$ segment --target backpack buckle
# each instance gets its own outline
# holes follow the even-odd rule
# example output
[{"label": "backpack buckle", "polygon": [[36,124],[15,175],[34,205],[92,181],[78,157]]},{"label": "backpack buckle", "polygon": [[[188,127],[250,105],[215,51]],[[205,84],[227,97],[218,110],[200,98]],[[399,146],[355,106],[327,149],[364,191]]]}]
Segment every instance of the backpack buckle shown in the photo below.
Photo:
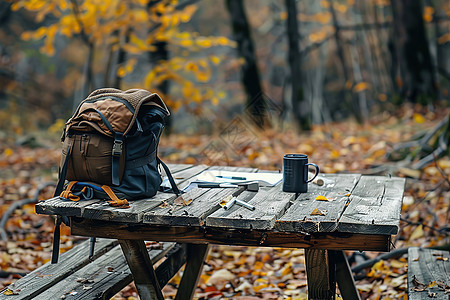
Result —
[{"label": "backpack buckle", "polygon": [[121,156],[123,149],[123,141],[119,140],[115,140],[113,146],[112,151],[112,155],[115,156]]}]

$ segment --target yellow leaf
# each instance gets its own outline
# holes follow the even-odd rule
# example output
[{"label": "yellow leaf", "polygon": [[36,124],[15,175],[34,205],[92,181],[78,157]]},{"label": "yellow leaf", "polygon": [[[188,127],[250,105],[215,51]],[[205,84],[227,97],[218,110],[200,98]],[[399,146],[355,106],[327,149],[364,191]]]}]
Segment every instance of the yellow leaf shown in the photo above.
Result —
[{"label": "yellow leaf", "polygon": [[4,150],[4,155],[7,156],[11,156],[13,154],[13,150],[10,148],[8,148]]},{"label": "yellow leaf", "polygon": [[320,195],[316,197],[315,200],[320,201],[328,201],[328,199],[324,196]]},{"label": "yellow leaf", "polygon": [[117,71],[117,75],[120,77],[124,77],[126,74],[125,68],[124,66],[120,66]]},{"label": "yellow leaf", "polygon": [[280,20],[283,21],[287,19],[288,15],[288,13],[286,12],[281,12],[280,15]]},{"label": "yellow leaf", "polygon": [[334,149],[331,151],[331,158],[334,159],[339,158],[340,156],[340,154],[338,150]]},{"label": "yellow leaf", "polygon": [[418,113],[414,113],[413,117],[415,122],[419,124],[421,124],[425,122],[425,118],[420,114]]},{"label": "yellow leaf", "polygon": [[206,48],[208,48],[212,46],[212,43],[210,39],[204,38],[199,38],[196,40],[196,44],[201,47]]},{"label": "yellow leaf", "polygon": [[424,236],[424,233],[422,225],[418,225],[411,234],[409,240],[410,241],[414,241],[416,239],[420,238]]},{"label": "yellow leaf", "polygon": [[217,106],[219,103],[219,99],[217,97],[213,97],[211,100],[211,103],[215,106]]},{"label": "yellow leaf", "polygon": [[189,47],[193,45],[193,44],[192,40],[184,39],[186,40],[181,40],[180,43],[181,46],[185,47]]},{"label": "yellow leaf", "polygon": [[366,82],[361,82],[357,84],[353,87],[353,91],[356,93],[366,90],[369,88],[369,84]]},{"label": "yellow leaf", "polygon": [[190,62],[186,64],[185,69],[187,71],[195,72],[198,71],[198,66],[194,63],[192,62]]},{"label": "yellow leaf", "polygon": [[381,260],[377,262],[372,266],[371,270],[372,269],[378,271],[382,271],[384,268],[384,260]]},{"label": "yellow leaf", "polygon": [[402,262],[398,260],[392,260],[390,263],[391,267],[399,269],[404,267],[408,264],[406,262]]},{"label": "yellow leaf", "polygon": [[220,58],[216,56],[210,56],[210,59],[212,63],[216,65],[220,63]]},{"label": "yellow leaf", "polygon": [[326,210],[320,210],[316,208],[311,212],[310,216],[311,215],[317,215],[324,216],[328,213],[327,212]]}]

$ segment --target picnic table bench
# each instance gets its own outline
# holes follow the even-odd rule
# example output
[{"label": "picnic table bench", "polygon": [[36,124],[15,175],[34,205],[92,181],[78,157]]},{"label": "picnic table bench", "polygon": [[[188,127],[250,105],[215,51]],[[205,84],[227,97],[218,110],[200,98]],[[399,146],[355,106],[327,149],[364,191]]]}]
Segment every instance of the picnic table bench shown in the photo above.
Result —
[{"label": "picnic table bench", "polygon": [[444,300],[450,299],[450,255],[449,251],[428,249],[424,248],[412,247],[408,249],[408,291],[409,299],[413,300],[426,299],[431,299]]},{"label": "picnic table bench", "polygon": [[[90,241],[86,240],[65,253],[61,254],[59,262],[55,264],[47,263],[40,267],[6,288],[0,294],[0,299],[20,300],[31,299],[45,300],[52,299],[109,299],[134,280],[129,269],[117,240],[109,239],[97,239],[94,255],[89,258]],[[153,264],[165,259],[155,270],[159,286],[165,286],[184,264],[186,259],[186,247],[172,242],[156,243],[149,245],[147,252]]]},{"label": "picnic table bench", "polygon": [[[235,192],[237,188],[194,188],[178,197],[170,193],[159,193],[152,198],[132,201],[129,209],[120,209],[108,206],[103,200],[92,200],[76,202],[64,201],[57,197],[36,204],[36,213],[69,217],[72,235],[117,239],[130,269],[137,289],[141,299],[163,299],[160,285],[151,260],[145,250],[145,241],[177,242],[186,246],[186,266],[178,290],[177,299],[189,299],[193,297],[210,244],[235,245],[263,247],[277,247],[304,248],[306,265],[309,299],[334,299],[337,282],[344,299],[359,299],[357,290],[343,250],[376,251],[391,251],[391,235],[397,234],[405,180],[401,178],[376,176],[362,176],[358,174],[321,174],[324,185],[310,184],[308,192],[300,194],[282,192],[282,183],[269,187],[261,187],[258,192],[244,191],[237,198],[256,207],[253,211],[241,206],[235,205],[227,210],[222,209],[220,202]],[[206,170],[226,170],[258,173],[258,169],[199,165],[168,165],[181,190],[189,184],[190,179]],[[326,201],[315,200],[320,194]]]}]

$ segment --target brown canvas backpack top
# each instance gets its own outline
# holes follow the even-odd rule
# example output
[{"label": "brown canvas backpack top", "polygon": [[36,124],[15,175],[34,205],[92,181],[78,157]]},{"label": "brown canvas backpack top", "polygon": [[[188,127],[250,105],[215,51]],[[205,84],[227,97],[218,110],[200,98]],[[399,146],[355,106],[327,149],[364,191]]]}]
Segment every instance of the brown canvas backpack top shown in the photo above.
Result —
[{"label": "brown canvas backpack top", "polygon": [[[164,127],[164,118],[170,114],[166,106],[158,95],[142,89],[131,89],[126,91],[110,88],[95,90],[84,100],[80,104],[71,118],[67,121],[62,139],[63,145],[58,186],[55,195],[72,200],[77,200],[95,197],[111,199],[111,205],[119,206],[128,204],[127,200],[154,196],[159,189],[162,179],[157,166],[161,164],[166,171],[171,182],[173,191],[179,193],[167,167],[157,157],[157,150],[160,137]],[[64,192],[63,188],[65,179],[69,181]]]}]

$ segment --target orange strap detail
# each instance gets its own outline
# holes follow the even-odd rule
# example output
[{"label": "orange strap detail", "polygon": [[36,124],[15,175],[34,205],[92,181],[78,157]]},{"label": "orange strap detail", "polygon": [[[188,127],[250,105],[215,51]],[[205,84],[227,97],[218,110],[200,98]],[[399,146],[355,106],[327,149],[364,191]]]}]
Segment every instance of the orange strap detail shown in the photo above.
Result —
[{"label": "orange strap detail", "polygon": [[65,190],[61,193],[60,197],[71,200],[71,201],[75,201],[75,202],[80,200],[81,198],[78,196],[73,195],[72,191],[71,190],[73,186],[78,182],[76,181],[70,181],[68,185]]},{"label": "orange strap detail", "polygon": [[109,186],[105,185],[103,185],[102,188],[107,194],[110,197],[111,201],[107,201],[111,206],[123,208],[128,208],[129,206],[127,199],[122,199],[124,200],[119,199]]}]

